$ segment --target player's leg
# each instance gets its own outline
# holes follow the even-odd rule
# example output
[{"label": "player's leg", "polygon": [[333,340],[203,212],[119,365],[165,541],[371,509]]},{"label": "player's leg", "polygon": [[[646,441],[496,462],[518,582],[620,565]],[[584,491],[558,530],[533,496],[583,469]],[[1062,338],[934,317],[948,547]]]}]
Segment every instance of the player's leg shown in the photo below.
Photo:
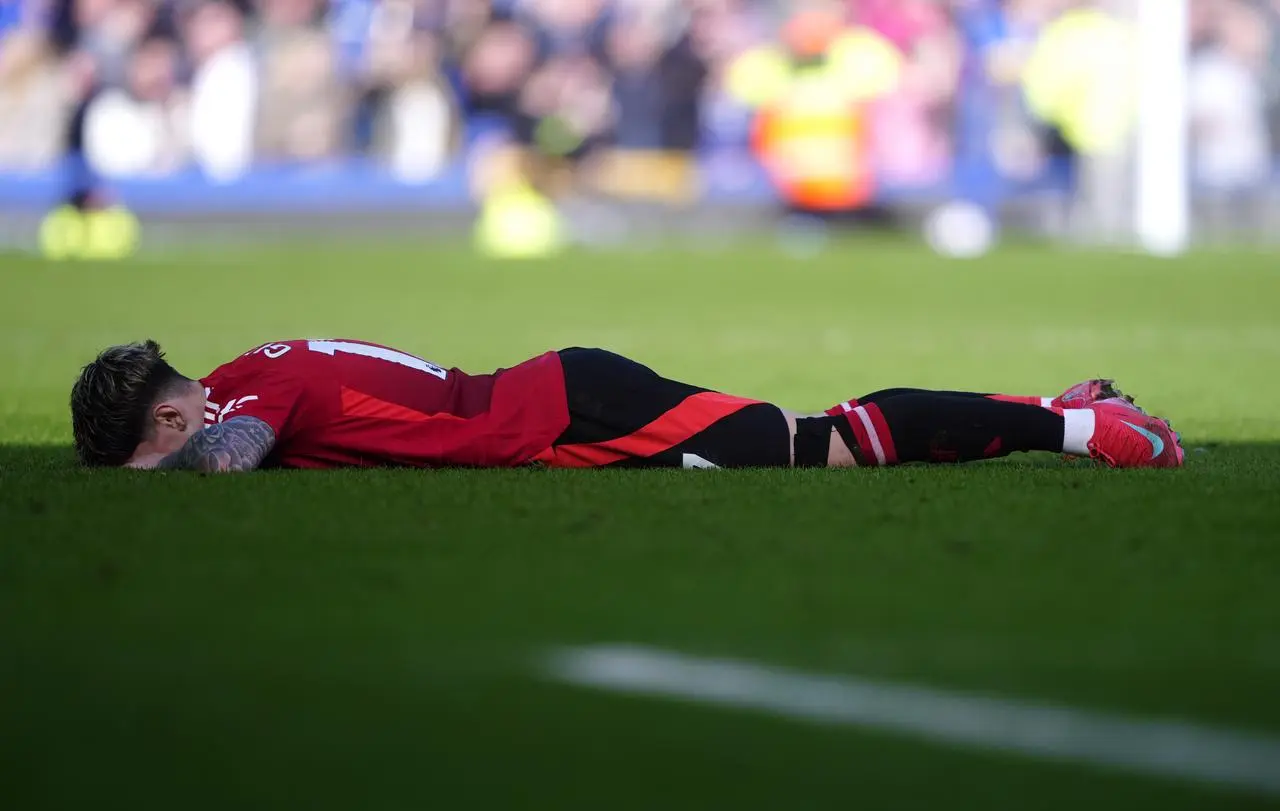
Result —
[{"label": "player's leg", "polygon": [[1001,457],[1017,451],[1071,452],[1087,456],[1094,426],[1094,412],[1080,409],[1049,409],[1036,405],[1006,402],[983,397],[959,396],[929,392],[911,392],[853,408],[849,413],[811,417],[797,416],[765,403],[756,404],[719,419],[648,460],[695,467],[700,462],[721,467],[794,465],[801,467],[885,466],[911,462],[966,462]]},{"label": "player's leg", "polygon": [[797,464],[805,464],[799,439],[818,420],[833,420],[845,447],[856,465],[880,466],[911,462],[965,462],[1004,456],[1016,451],[1042,451],[1094,457],[1114,466],[1177,466],[1183,462],[1178,438],[1164,421],[1150,416],[1121,397],[1098,401],[1085,408],[1049,408],[982,397],[930,392],[910,391],[849,408],[839,407],[839,414],[800,420],[796,449]]},{"label": "player's leg", "polygon": [[639,363],[603,350],[573,349],[560,352],[571,419],[568,429],[538,460],[549,465],[567,467],[624,466],[728,467],[765,466],[837,467],[890,465],[907,462],[960,462],[999,457],[1017,451],[1042,451],[1096,456],[1114,465],[1133,466],[1181,463],[1176,437],[1162,420],[1151,418],[1124,400],[1099,401],[1084,409],[1049,408],[975,394],[902,390],[880,392],[865,403],[846,402],[824,415],[801,416],[761,401],[727,395],[663,378]]},{"label": "player's leg", "polygon": [[1070,413],[1083,410],[1052,409],[1024,403],[1007,402],[982,396],[905,389],[890,396],[881,396],[829,415],[855,463],[861,466],[882,466],[910,462],[963,462],[1000,457],[1016,451],[1043,451],[1060,453],[1079,444],[1082,453],[1092,430],[1092,412]]},{"label": "player's leg", "polygon": [[556,467],[645,466],[703,467],[774,467],[791,465],[795,417],[777,407],[754,399],[731,396],[664,378],[644,365],[606,350],[575,348],[560,351],[571,423],[563,435],[536,460]]},{"label": "player's leg", "polygon": [[571,426],[539,460],[559,467],[635,466],[714,467],[831,467],[887,465],[915,461],[966,461],[1003,455],[1018,450],[1062,451],[1065,432],[1063,415],[1037,406],[1007,403],[976,395],[899,390],[879,393],[864,405],[848,406],[835,415],[805,417],[759,401],[714,392],[661,377],[646,366],[605,350],[576,348],[561,351]]}]

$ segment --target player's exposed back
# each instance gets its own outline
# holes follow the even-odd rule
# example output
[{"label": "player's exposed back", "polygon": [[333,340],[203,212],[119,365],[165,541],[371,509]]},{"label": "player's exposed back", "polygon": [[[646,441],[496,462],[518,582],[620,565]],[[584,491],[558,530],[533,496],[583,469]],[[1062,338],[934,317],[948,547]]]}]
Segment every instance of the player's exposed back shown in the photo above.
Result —
[{"label": "player's exposed back", "polygon": [[108,348],[83,369],[71,395],[76,450],[84,464],[225,472],[263,467],[438,466],[506,467],[533,464],[564,467],[637,466],[716,467],[774,466],[837,467],[978,461],[1021,451],[1041,451],[1089,457],[1114,467],[1175,467],[1184,461],[1178,437],[1164,420],[1148,415],[1106,380],[1085,381],[1054,398],[891,388],[847,400],[821,414],[800,414],[757,399],[729,395],[663,378],[643,365],[605,350],[574,348],[547,353],[492,373],[472,374],[374,343],[350,339],[285,340],[261,345],[194,380],[170,367],[154,340]]}]

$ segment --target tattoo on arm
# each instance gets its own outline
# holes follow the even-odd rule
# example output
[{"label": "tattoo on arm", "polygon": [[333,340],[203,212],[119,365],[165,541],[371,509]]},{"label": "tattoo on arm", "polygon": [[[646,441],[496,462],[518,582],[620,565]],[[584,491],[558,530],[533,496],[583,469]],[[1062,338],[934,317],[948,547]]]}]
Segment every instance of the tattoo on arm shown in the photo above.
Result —
[{"label": "tattoo on arm", "polygon": [[182,448],[161,460],[157,466],[158,470],[191,470],[208,473],[248,471],[258,467],[274,447],[276,437],[274,431],[265,421],[252,417],[233,417],[225,422],[207,427],[190,437]]}]

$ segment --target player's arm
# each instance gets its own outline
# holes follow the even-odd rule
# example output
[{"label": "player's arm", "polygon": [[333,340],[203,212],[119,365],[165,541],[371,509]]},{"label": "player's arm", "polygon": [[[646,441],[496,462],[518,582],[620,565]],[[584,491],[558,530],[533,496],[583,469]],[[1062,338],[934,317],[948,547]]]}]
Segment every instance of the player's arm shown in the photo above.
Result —
[{"label": "player's arm", "polygon": [[240,472],[256,469],[273,449],[276,439],[275,432],[266,422],[254,417],[232,417],[221,424],[208,426],[190,437],[181,449],[156,461],[154,468],[160,470],[192,470],[207,473]]}]

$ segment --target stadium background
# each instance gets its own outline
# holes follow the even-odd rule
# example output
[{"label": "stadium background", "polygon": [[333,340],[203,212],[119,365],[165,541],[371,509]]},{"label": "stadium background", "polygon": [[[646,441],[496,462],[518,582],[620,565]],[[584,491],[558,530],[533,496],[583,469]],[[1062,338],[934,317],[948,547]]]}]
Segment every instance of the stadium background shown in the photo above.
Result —
[{"label": "stadium background", "polygon": [[[0,4],[0,209],[7,211],[4,240],[28,248],[35,236],[30,217],[63,201],[121,202],[151,220],[195,216],[249,219],[314,212],[364,213],[366,222],[466,225],[465,212],[499,195],[516,172],[558,203],[572,235],[612,239],[635,229],[609,227],[602,200],[667,204],[681,213],[667,224],[696,223],[717,206],[767,210],[777,197],[752,142],[752,123],[787,90],[781,61],[822,65],[834,90],[858,108],[857,160],[871,176],[865,198],[899,213],[919,212],[953,199],[971,201],[1018,227],[1059,236],[1071,228],[1062,197],[1082,183],[1079,156],[1103,152],[1130,122],[1133,99],[1107,90],[1123,82],[1108,21],[1132,22],[1137,2],[1056,0],[848,0],[792,3],[757,0],[236,0],[220,3],[185,0],[3,0]],[[1280,4],[1263,0],[1194,0],[1190,3],[1188,85],[1200,237],[1265,235],[1272,210],[1269,179],[1280,139]],[[1093,219],[1124,218],[1104,205]]]},{"label": "stadium background", "polygon": [[[133,0],[0,1],[0,690],[0,807],[16,809],[761,808],[1273,809],[1280,786],[1280,501],[1280,282],[1273,239],[1278,3],[1191,0],[1186,55],[1194,236],[1201,244],[1176,259],[1113,249],[1134,243],[1134,89],[1124,80],[1136,10],[1177,4],[882,0],[834,3],[525,1],[520,3],[266,0],[249,8]],[[676,378],[813,412],[880,387],[909,386],[1043,395],[1106,374],[1184,434],[1188,463],[1180,470],[1109,470],[1043,453],[965,466],[750,471],[360,470],[206,477],[76,467],[66,401],[77,370],[104,346],[154,336],[180,371],[198,375],[268,339],[328,335],[377,341],[446,365],[482,372],[564,345],[604,345]],[[760,663],[841,680],[921,687],[961,702],[871,705],[881,722],[849,727],[814,703],[798,717],[682,701],[615,694],[566,683],[546,667],[553,652],[618,643]],[[821,174],[798,201],[781,196],[751,144],[752,125],[798,101],[808,121],[789,156]],[[1062,727],[974,709],[973,696],[1137,719],[1143,735],[1085,734],[1086,763],[1062,757]],[[993,213],[1011,235],[978,261],[956,262],[921,244],[918,227],[955,200],[961,244]],[[142,218],[141,253],[119,238],[122,203]],[[811,56],[803,82],[779,44]],[[832,198],[864,205],[850,218],[822,209]]]}]

